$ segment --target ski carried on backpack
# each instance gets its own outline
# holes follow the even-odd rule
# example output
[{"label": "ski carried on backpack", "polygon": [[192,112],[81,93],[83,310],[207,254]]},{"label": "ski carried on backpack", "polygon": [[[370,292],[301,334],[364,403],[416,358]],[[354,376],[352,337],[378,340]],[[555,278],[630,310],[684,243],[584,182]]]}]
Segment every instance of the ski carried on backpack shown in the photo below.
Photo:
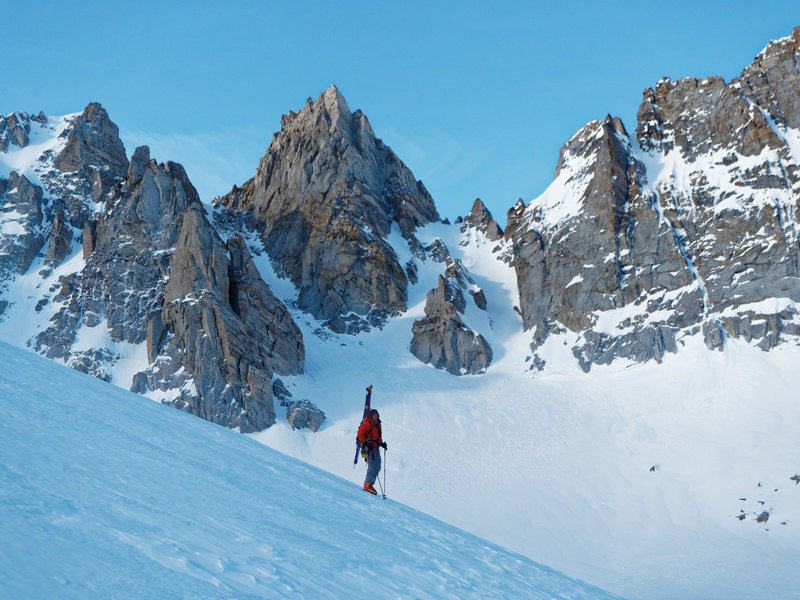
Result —
[{"label": "ski carried on backpack", "polygon": [[[366,418],[368,413],[370,409],[371,400],[372,384],[366,388],[366,396],[364,408],[364,412],[362,417],[362,421]],[[360,451],[361,444],[357,437],[356,442],[356,450],[354,460],[354,466],[357,465]]]}]

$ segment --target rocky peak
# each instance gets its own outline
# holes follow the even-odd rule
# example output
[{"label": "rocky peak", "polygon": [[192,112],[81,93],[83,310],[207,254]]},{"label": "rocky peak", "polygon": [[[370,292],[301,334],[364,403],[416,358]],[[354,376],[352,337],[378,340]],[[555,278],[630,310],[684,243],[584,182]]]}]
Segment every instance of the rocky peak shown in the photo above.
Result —
[{"label": "rocky peak", "polygon": [[[344,97],[335,85],[331,85],[320,97],[321,101],[316,102],[324,109],[323,114],[327,117],[332,128],[344,131],[352,127],[354,116],[349,107]],[[359,110],[359,116],[364,117],[362,116]]]},{"label": "rocky peak", "polygon": [[749,101],[758,106],[777,124],[785,127],[800,128],[800,25],[793,30],[790,36],[777,40],[771,41],[749,66],[744,69],[738,80],[742,94],[747,97]]},{"label": "rocky peak", "polygon": [[34,119],[24,112],[16,112],[6,116],[0,115],[0,152],[6,152],[11,143],[23,149],[29,144],[29,136],[31,129],[30,121]]},{"label": "rocky peak", "polygon": [[[438,276],[438,285],[427,293],[424,317],[414,322],[412,329],[413,336],[410,347],[411,353],[419,360],[455,375],[474,374],[483,373],[492,361],[493,352],[485,338],[468,327],[462,318],[467,305],[464,292],[469,282],[474,285],[460,263],[451,263],[443,275]],[[480,308],[485,310],[486,306],[482,291],[477,294],[470,290],[473,299]]]},{"label": "rocky peak", "polygon": [[69,127],[61,134],[67,138],[65,146],[55,158],[54,165],[57,169],[65,173],[88,169],[99,170],[108,174],[110,178],[125,178],[128,166],[128,161],[124,146],[119,136],[118,127],[111,121],[107,112],[98,102],[92,102],[71,122]]},{"label": "rocky peak", "polygon": [[[2,269],[7,273],[25,273],[45,245],[41,274],[44,276],[70,254],[77,231],[83,230],[92,218],[97,203],[121,178],[121,166],[127,167],[127,159],[115,126],[99,104],[90,104],[81,115],[57,118],[52,122],[41,112],[35,115],[19,112],[0,118],[0,152],[13,151],[8,146],[28,147],[34,138],[41,154],[33,155],[29,151],[17,154],[21,173],[12,173],[13,185],[9,185],[4,204],[8,213],[12,204],[17,205],[16,214],[25,218],[10,215],[5,221],[14,220],[17,226],[0,234],[3,246],[8,250],[2,261],[7,268],[14,262],[14,269]],[[62,148],[58,155],[54,155],[54,148]]]},{"label": "rocky peak", "polygon": [[331,86],[313,102],[309,100],[299,112],[283,118],[281,131],[276,134],[260,164],[255,177],[219,200],[226,208],[244,213],[249,224],[259,231],[268,253],[280,271],[288,275],[300,290],[299,301],[301,307],[326,322],[336,331],[353,331],[381,324],[387,316],[406,309],[407,277],[387,239],[394,222],[410,242],[416,227],[439,218],[434,204],[421,182],[416,181],[406,166],[375,136],[367,119],[359,110],[352,114],[338,88]]},{"label": "rocky peak", "polygon": [[571,331],[580,335],[572,350],[582,368],[624,357],[635,360],[661,359],[665,352],[675,352],[684,335],[701,334],[709,348],[722,348],[728,336],[741,337],[768,348],[800,331],[800,319],[794,310],[771,311],[759,304],[770,297],[795,304],[800,298],[800,257],[797,188],[800,172],[789,141],[799,133],[791,130],[798,91],[797,47],[800,29],[789,37],[769,45],[739,79],[728,84],[720,77],[662,80],[644,92],[636,132],[640,148],[631,143],[620,120],[609,118],[587,124],[563,146],[553,184],[523,211],[519,204],[508,212],[524,327],[534,331],[534,346],[545,343],[549,335]]},{"label": "rocky peak", "polygon": [[494,219],[491,213],[480,198],[476,198],[470,213],[464,218],[464,222],[467,226],[471,226],[483,232],[490,241],[497,241],[503,238],[503,231]]},{"label": "rocky peak", "polygon": [[628,134],[620,118],[608,115],[601,121],[592,121],[583,127],[561,148],[555,172],[554,178],[558,178],[564,169],[568,167],[577,172],[581,171],[583,163],[591,164],[594,159],[594,155],[604,146],[629,143]]}]

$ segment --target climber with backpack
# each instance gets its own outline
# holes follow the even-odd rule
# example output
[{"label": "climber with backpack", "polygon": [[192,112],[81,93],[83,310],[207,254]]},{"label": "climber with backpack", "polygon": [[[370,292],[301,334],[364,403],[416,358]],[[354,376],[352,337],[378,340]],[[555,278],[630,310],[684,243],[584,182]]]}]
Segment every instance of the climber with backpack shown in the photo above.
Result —
[{"label": "climber with backpack", "polygon": [[381,468],[381,461],[379,447],[387,449],[387,444],[382,439],[382,434],[381,423],[378,411],[375,409],[370,409],[359,427],[357,434],[357,438],[361,445],[361,454],[367,463],[367,471],[365,481],[362,489],[374,495],[377,495],[374,485]]}]

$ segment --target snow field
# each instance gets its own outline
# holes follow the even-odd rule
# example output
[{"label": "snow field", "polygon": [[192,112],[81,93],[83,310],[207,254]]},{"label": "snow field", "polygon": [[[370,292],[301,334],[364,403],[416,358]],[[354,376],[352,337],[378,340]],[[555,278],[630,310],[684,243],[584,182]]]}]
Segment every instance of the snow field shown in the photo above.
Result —
[{"label": "snow field", "polygon": [[8,416],[0,425],[0,594],[9,598],[346,598],[367,594],[375,598],[459,598],[610,599],[610,595],[395,502],[367,495],[357,486],[281,454],[245,437],[0,342],[0,405]]},{"label": "snow field", "polygon": [[[577,577],[634,600],[719,599],[752,598],[769,589],[771,598],[795,598],[791,574],[800,544],[800,488],[788,479],[800,470],[795,450],[800,418],[791,377],[800,365],[800,349],[784,345],[769,353],[729,340],[725,352],[710,352],[699,337],[684,338],[679,355],[667,355],[663,363],[634,365],[621,361],[583,374],[571,353],[572,334],[551,337],[537,353],[548,362],[545,372],[530,371],[530,340],[513,309],[516,288],[512,270],[495,261],[491,243],[460,245],[458,228],[434,225],[417,234],[425,246],[439,236],[485,291],[491,315],[468,315],[470,324],[491,342],[496,359],[484,375],[455,377],[422,364],[407,353],[412,321],[421,317],[426,289],[445,266],[431,261],[420,264],[420,284],[410,289],[409,311],[380,330],[357,336],[314,335],[316,324],[293,312],[304,333],[307,361],[305,375],[283,379],[296,399],[307,398],[324,410],[328,419],[319,432],[293,431],[282,421],[253,438],[359,484],[363,480],[364,464],[353,467],[354,442],[366,385],[374,385],[373,406],[380,410],[387,442],[386,479],[390,497]],[[756,515],[773,508],[767,524],[756,523]],[[757,574],[772,572],[769,580]]]}]

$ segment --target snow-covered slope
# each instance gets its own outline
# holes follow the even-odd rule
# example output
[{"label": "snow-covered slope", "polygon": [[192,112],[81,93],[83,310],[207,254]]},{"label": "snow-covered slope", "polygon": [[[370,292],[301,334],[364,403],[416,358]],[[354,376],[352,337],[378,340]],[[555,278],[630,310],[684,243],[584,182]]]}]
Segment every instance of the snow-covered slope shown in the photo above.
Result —
[{"label": "snow-covered slope", "polygon": [[[417,231],[424,246],[439,237],[486,292],[488,312],[468,310],[469,322],[492,343],[496,359],[485,375],[456,377],[419,362],[408,353],[410,323],[421,315],[426,289],[422,283],[409,289],[409,311],[380,330],[354,336],[335,336],[298,311],[292,314],[303,330],[308,355],[304,376],[283,379],[295,399],[309,399],[324,410],[328,419],[320,432],[292,431],[284,420],[254,438],[357,483],[363,480],[363,463],[353,470],[354,437],[366,385],[374,384],[373,403],[381,412],[388,449],[386,478],[390,496],[528,556],[629,598],[675,600],[746,599],[768,592],[770,598],[796,599],[793,575],[800,546],[800,488],[790,478],[800,472],[795,442],[800,423],[794,379],[800,365],[800,350],[789,344],[767,352],[732,339],[724,352],[709,352],[700,334],[685,339],[681,353],[666,356],[662,364],[618,362],[583,373],[569,348],[555,335],[538,350],[549,366],[543,373],[531,368],[530,333],[521,332],[519,315],[512,308],[516,291],[513,270],[497,262],[494,246],[474,230],[438,224]],[[256,259],[272,289],[291,307],[293,287],[272,274],[265,256]],[[429,281],[443,265],[427,261],[420,267],[420,281]],[[756,521],[765,510],[771,515],[765,524]]]},{"label": "snow-covered slope", "polygon": [[22,123],[28,127],[28,144],[24,147],[9,143],[5,151],[0,152],[0,177],[7,179],[11,171],[15,171],[20,175],[25,175],[33,183],[44,187],[45,183],[41,178],[53,165],[46,165],[46,160],[39,160],[45,155],[55,155],[66,145],[66,138],[61,135],[79,113],[47,119],[40,117],[31,117],[24,113],[16,113],[7,117],[15,117]]},{"label": "snow-covered slope", "polygon": [[0,427],[0,596],[7,598],[331,598],[482,598],[601,599],[614,597],[395,502],[369,496],[347,482],[278,453],[236,433],[147,400],[0,342],[0,405],[5,416]]}]

